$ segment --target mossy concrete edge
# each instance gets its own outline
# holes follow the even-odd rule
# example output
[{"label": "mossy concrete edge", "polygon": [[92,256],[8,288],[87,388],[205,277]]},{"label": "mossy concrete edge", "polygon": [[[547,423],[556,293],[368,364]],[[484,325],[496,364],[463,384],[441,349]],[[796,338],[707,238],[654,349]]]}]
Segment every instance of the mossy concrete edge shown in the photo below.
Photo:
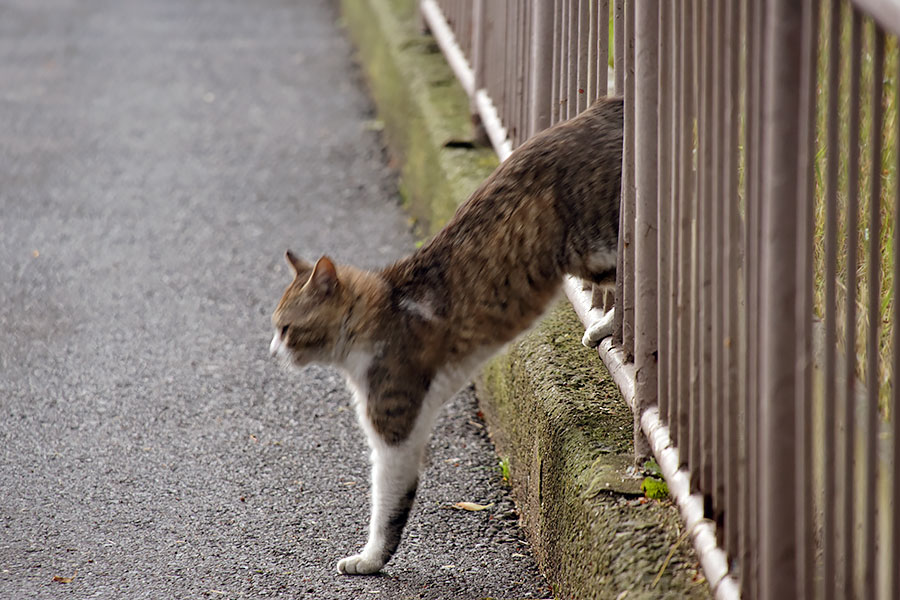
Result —
[{"label": "mossy concrete edge", "polygon": [[343,22],[358,51],[357,55],[376,105],[378,117],[384,124],[384,135],[390,154],[400,170],[400,190],[407,209],[415,221],[418,233],[425,236],[435,233],[447,222],[458,206],[498,164],[491,148],[471,147],[473,132],[469,118],[468,99],[433,39],[418,32],[414,4],[408,0],[341,0]]},{"label": "mossy concrete edge", "polygon": [[[581,346],[578,319],[569,303],[562,299],[534,329],[487,365],[477,383],[479,400],[495,445],[508,467],[513,494],[536,559],[558,598],[616,598],[627,590],[629,598],[707,598],[707,587],[696,585],[697,565],[689,543],[680,537],[684,529],[676,508],[669,502],[647,501],[641,494],[641,479],[631,477],[632,414],[596,353]],[[670,550],[675,550],[669,563],[664,562]]]},{"label": "mossy concrete edge", "polygon": [[[570,306],[563,301],[533,330],[488,364],[478,382],[479,400],[499,455],[509,464],[511,484],[523,525],[541,568],[559,598],[614,598],[627,589],[629,598],[703,597],[684,591],[691,582],[684,547],[674,556],[681,569],[669,569],[651,592],[651,582],[669,549],[676,545],[680,531],[677,510],[665,503],[651,502],[637,507],[640,481],[624,476],[632,461],[630,451],[632,416],[598,357],[580,345],[577,334],[579,323]],[[431,37],[419,34],[414,0],[341,0],[342,20],[354,43],[380,119],[388,149],[400,170],[400,186],[406,205],[424,236],[436,232],[497,164],[493,150],[447,147],[446,142],[472,139],[467,98]]]}]

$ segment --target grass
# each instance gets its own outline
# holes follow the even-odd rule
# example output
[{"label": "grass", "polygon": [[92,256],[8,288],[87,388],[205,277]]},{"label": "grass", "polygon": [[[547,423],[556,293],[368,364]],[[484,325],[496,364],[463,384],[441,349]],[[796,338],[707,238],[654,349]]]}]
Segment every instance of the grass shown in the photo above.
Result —
[{"label": "grass", "polygon": [[[878,356],[877,381],[880,408],[883,418],[889,419],[891,386],[892,328],[894,254],[893,250],[894,228],[893,208],[899,184],[896,148],[898,123],[898,77],[900,46],[895,36],[886,37],[882,103],[884,119],[881,133],[882,149],[879,165],[873,165],[870,139],[872,119],[874,25],[869,19],[863,20],[860,89],[860,116],[859,139],[849,140],[850,86],[850,11],[848,2],[843,2],[841,19],[839,105],[839,160],[837,195],[838,207],[836,290],[836,330],[840,352],[856,355],[857,377],[868,386],[866,368],[868,335],[872,327],[876,328]],[[829,90],[827,86],[830,3],[823,3],[820,15],[816,94],[816,133],[814,165],[814,312],[818,318],[825,320],[825,255],[827,146],[827,111]],[[881,177],[878,276],[874,278],[869,248],[872,229],[870,219],[870,191],[873,177]],[[849,149],[851,142],[860,148],[858,195],[858,226],[855,232],[848,231]],[[846,319],[848,295],[848,248],[856,246],[858,260],[854,270],[856,315],[855,349],[847,351]],[[744,211],[743,163],[744,148],[742,143],[737,188],[739,211]],[[877,316],[870,321],[868,296],[870,284],[878,286]],[[614,63],[613,17],[611,13],[609,26],[610,66]],[[740,90],[741,140],[745,139],[743,119],[745,89]],[[698,146],[695,128],[694,149]]]},{"label": "grass", "polygon": [[510,479],[510,463],[508,457],[501,457],[499,461],[499,468],[504,484],[509,485],[511,480]]},{"label": "grass", "polygon": [[[893,351],[891,343],[893,295],[893,209],[897,177],[896,139],[897,135],[897,92],[898,46],[896,37],[888,36],[885,47],[884,90],[880,100],[885,116],[880,136],[883,148],[879,163],[874,165],[871,144],[874,56],[874,25],[864,21],[862,36],[860,95],[860,128],[858,140],[849,140],[850,102],[850,14],[845,2],[841,18],[839,106],[839,167],[837,192],[838,206],[836,295],[838,344],[847,355],[847,333],[845,325],[850,275],[856,275],[856,337],[857,377],[866,383],[867,338],[873,326],[877,335],[879,404],[884,418],[888,418],[891,383],[890,363]],[[827,88],[828,55],[830,10],[827,2],[823,4],[820,27],[817,91],[815,181],[815,226],[814,249],[815,270],[814,308],[818,317],[825,319],[825,225],[827,156],[828,95],[833,92]],[[847,148],[856,143],[860,151],[858,197],[859,203],[857,232],[848,231],[849,163]],[[873,228],[870,219],[872,177],[881,178],[879,248],[880,274],[874,278],[869,246]],[[870,285],[876,285],[879,302],[875,319],[870,321],[868,297]],[[858,262],[854,273],[848,269],[848,250],[851,244],[856,244]]]}]

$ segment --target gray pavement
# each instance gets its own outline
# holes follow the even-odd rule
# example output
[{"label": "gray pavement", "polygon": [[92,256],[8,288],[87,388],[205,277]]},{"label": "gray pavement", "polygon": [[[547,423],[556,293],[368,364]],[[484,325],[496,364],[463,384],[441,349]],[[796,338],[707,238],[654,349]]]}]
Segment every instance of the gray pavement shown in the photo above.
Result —
[{"label": "gray pavement", "polygon": [[[340,375],[316,366],[297,374],[284,373],[268,359],[269,315],[289,277],[281,257],[287,247],[313,258],[324,252],[366,266],[382,265],[412,248],[411,238],[348,44],[337,27],[335,9],[329,0],[114,0],[0,0],[0,598],[484,598],[524,598],[550,595],[521,538],[471,394],[462,394],[447,407],[432,443],[431,459],[402,548],[380,577],[353,578],[336,575],[334,562],[364,544],[369,482],[366,452]],[[459,500],[495,505],[478,513],[446,508]]]}]

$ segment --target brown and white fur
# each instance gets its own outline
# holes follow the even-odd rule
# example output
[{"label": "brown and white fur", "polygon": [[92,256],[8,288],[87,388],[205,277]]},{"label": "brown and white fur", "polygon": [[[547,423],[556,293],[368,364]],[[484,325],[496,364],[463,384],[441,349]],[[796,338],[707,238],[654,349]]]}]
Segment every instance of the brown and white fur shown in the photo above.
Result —
[{"label": "brown and white fur", "polygon": [[[284,362],[297,367],[313,362],[336,365],[347,374],[359,420],[372,450],[372,508],[368,541],[360,553],[340,560],[336,568],[344,574],[370,574],[379,571],[396,551],[415,497],[427,441],[440,406],[468,382],[485,360],[534,323],[557,295],[566,273],[605,285],[614,282],[618,226],[623,113],[621,98],[601,99],[576,118],[546,130],[522,145],[472,194],[442,231],[415,253],[376,273],[334,263],[325,256],[312,265],[288,252],[286,256],[294,275],[271,319],[276,330],[269,351]],[[598,339],[609,334],[609,323],[604,323],[590,337]]]}]

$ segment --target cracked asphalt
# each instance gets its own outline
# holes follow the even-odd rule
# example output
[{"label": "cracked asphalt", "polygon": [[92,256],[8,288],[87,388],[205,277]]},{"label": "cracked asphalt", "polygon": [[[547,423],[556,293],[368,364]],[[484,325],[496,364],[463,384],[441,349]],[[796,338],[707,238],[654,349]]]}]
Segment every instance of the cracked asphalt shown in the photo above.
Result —
[{"label": "cracked asphalt", "polygon": [[[0,0],[0,460],[0,598],[466,598],[525,598],[551,595],[528,552],[470,391],[449,404],[438,425],[420,495],[400,550],[380,577],[352,578],[336,574],[335,561],[363,546],[368,515],[368,461],[341,375],[317,366],[287,374],[268,358],[269,316],[289,276],[281,255],[287,247],[312,259],[324,253],[371,268],[395,259],[414,247],[368,101],[330,0],[145,0]],[[472,513],[447,507],[461,500],[493,505]]]}]

